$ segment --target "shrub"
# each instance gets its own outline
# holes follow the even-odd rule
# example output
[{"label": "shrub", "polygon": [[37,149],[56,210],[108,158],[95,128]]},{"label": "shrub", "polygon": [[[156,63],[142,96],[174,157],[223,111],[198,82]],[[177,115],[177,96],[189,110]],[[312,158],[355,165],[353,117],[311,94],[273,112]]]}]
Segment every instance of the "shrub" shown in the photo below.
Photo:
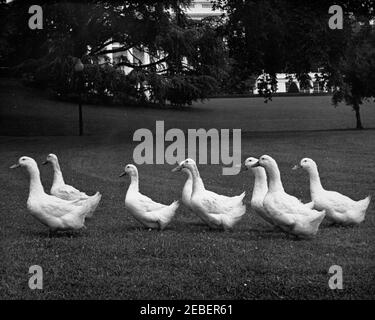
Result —
[{"label": "shrub", "polygon": [[296,82],[291,82],[290,87],[289,85],[288,93],[299,93],[299,90],[297,85]]}]

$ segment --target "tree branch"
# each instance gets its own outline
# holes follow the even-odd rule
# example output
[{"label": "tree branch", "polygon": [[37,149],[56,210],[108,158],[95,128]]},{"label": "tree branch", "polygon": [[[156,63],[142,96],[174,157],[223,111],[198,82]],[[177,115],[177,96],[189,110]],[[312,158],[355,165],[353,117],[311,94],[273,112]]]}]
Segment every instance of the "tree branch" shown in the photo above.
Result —
[{"label": "tree branch", "polygon": [[168,56],[167,56],[163,58],[155,62],[154,62],[147,64],[139,65],[131,63],[124,61],[120,62],[115,66],[125,66],[130,67],[136,69],[141,69],[150,67],[155,66],[168,60]]},{"label": "tree branch", "polygon": [[101,55],[120,52],[125,52],[134,47],[133,43],[132,45],[126,47],[124,46],[113,49],[104,50],[100,51],[96,51],[95,54],[97,55]]},{"label": "tree branch", "polygon": [[139,63],[142,63],[142,60],[137,57],[130,51],[129,50],[130,55],[134,58],[138,60]]},{"label": "tree branch", "polygon": [[116,42],[116,41],[112,39],[110,40],[109,40],[103,44],[101,44],[100,46],[96,46],[98,47],[94,50],[91,50],[90,54],[88,55],[94,55],[98,52],[112,43]]}]

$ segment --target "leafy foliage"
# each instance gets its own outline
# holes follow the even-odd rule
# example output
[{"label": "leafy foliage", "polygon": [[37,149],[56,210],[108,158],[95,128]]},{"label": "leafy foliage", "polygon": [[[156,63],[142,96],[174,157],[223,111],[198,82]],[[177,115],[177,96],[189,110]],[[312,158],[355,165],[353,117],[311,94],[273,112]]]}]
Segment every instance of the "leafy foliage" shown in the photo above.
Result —
[{"label": "leafy foliage", "polygon": [[349,105],[351,105],[356,113],[357,121],[357,129],[363,129],[359,113],[359,107],[363,102],[363,100],[375,97],[375,33],[370,26],[362,28],[352,39],[345,52],[345,56],[339,61],[339,69],[335,75],[336,77],[335,82],[337,85],[337,89],[334,94],[333,99],[334,104],[337,105],[339,102],[344,101]]},{"label": "leafy foliage", "polygon": [[[369,21],[374,18],[375,12],[372,0],[361,1],[339,0],[334,3],[341,6],[344,12],[344,30],[331,30],[327,24],[331,15],[327,12],[331,4],[321,0],[304,1],[292,0],[288,1],[280,0],[243,1],[239,0],[216,0],[215,6],[227,11],[228,17],[225,32],[228,42],[230,58],[234,67],[232,70],[238,82],[246,83],[250,75],[257,76],[264,73],[270,75],[266,78],[262,79],[258,86],[261,94],[268,100],[276,90],[275,81],[275,72],[283,72],[296,75],[297,79],[300,83],[305,83],[309,72],[323,72],[321,80],[327,88],[334,87],[338,89],[333,98],[334,103],[344,100],[356,110],[358,128],[362,127],[359,117],[359,105],[365,97],[374,97],[373,84],[374,40],[374,29],[370,27]],[[238,88],[246,90],[246,86],[237,85]]]},{"label": "leafy foliage", "polygon": [[[11,65],[17,65],[19,72],[23,70],[20,66],[35,66],[32,77],[39,84],[54,88],[63,87],[70,91],[72,74],[66,69],[60,74],[53,72],[45,76],[45,73],[52,68],[69,68],[68,62],[75,58],[81,59],[89,71],[84,75],[95,74],[99,83],[103,79],[108,80],[109,73],[113,79],[120,79],[121,90],[110,81],[104,91],[101,84],[92,84],[97,80],[88,77],[85,88],[91,92],[98,92],[98,97],[102,97],[104,92],[110,96],[121,91],[139,101],[144,101],[148,96],[154,103],[190,104],[194,100],[207,98],[208,95],[217,89],[217,84],[224,71],[225,66],[222,40],[208,21],[192,22],[181,10],[189,4],[188,0],[158,2],[154,1],[89,1],[85,3],[74,3],[65,1],[41,2],[44,14],[44,29],[34,32],[18,27],[22,19],[24,25],[28,18],[26,2],[14,0],[12,4],[10,16],[14,17],[16,31],[11,35],[19,43],[25,43],[22,38],[27,38],[26,43],[32,48],[22,53],[22,46],[15,46],[17,59],[7,61]],[[146,62],[135,55],[128,49],[133,49],[150,57],[150,61]],[[114,61],[112,65],[106,55],[121,54],[121,58]],[[122,78],[117,71],[123,68],[130,68],[131,72]]]}]

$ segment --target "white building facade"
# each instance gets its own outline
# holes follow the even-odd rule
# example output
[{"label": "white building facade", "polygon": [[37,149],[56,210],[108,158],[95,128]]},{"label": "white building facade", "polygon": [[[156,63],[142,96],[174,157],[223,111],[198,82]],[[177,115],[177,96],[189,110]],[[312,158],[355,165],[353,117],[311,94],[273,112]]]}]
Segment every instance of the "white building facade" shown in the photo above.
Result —
[{"label": "white building facade", "polygon": [[[106,54],[112,64],[118,63],[121,59],[125,59],[131,63],[136,63],[147,64],[151,62],[150,57],[146,50],[142,51],[135,48],[132,48],[126,51]],[[186,14],[194,20],[199,20],[206,17],[211,16],[218,16],[222,14],[222,11],[217,10],[213,10],[211,1],[197,1],[192,1],[191,5],[186,9]],[[114,43],[107,46],[106,50],[111,50],[122,47],[119,43]],[[127,74],[133,69],[130,67],[121,67],[122,70]],[[163,66],[160,67],[163,68]]]},{"label": "white building facade", "polygon": [[[276,73],[277,87],[275,93],[297,93],[312,94],[327,93],[331,91],[331,89],[327,87],[321,79],[323,73],[319,72],[309,72],[308,75],[310,80],[303,84],[298,80],[294,74],[280,73]],[[258,83],[261,82],[262,77],[267,77],[267,75],[265,74],[259,76],[254,86],[253,94],[259,94],[259,90],[257,88]],[[295,88],[291,88],[292,85]]]},{"label": "white building facade", "polygon": [[[289,93],[293,82],[298,87],[298,92],[309,94],[326,92],[330,91],[323,86],[321,81],[318,80],[322,73],[319,72],[315,73],[310,71],[309,75],[311,79],[308,87],[304,86],[296,79],[295,75],[283,73],[277,73],[277,89],[276,93]],[[124,59],[133,64],[147,64],[151,62],[150,56],[147,52],[147,50],[139,50],[136,48],[132,48],[128,50],[120,52],[107,54],[107,56],[111,64],[116,64]],[[197,0],[192,2],[191,4],[186,10],[186,14],[194,20],[198,20],[212,16],[219,16],[223,14],[223,11],[219,10],[214,10],[211,1],[201,1]],[[256,83],[254,83],[254,87],[251,93],[255,94],[259,94],[257,87],[258,82],[266,75],[260,75]],[[107,49],[111,50],[122,47],[119,43],[115,43],[108,46]],[[122,65],[121,69],[127,74],[131,72],[133,68]],[[162,70],[167,66],[161,63],[162,64],[156,66]],[[161,59],[164,53],[160,53],[160,57]]]}]

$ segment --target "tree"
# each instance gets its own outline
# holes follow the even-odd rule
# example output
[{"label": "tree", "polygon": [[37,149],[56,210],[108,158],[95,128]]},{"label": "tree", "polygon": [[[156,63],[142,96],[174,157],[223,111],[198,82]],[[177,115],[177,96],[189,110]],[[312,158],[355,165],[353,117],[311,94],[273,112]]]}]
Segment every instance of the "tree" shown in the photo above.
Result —
[{"label": "tree", "polygon": [[[22,46],[15,48],[21,55],[13,64],[23,66],[20,70],[31,69],[34,75],[50,74],[54,76],[53,70],[61,69],[76,58],[80,58],[85,65],[106,65],[114,71],[121,67],[131,67],[132,71],[127,77],[128,84],[132,85],[134,89],[127,92],[139,101],[145,98],[145,92],[148,92],[153,102],[164,103],[168,100],[175,104],[188,104],[195,100],[205,98],[216,89],[218,77],[224,65],[222,61],[224,54],[212,55],[213,51],[221,51],[220,39],[213,30],[208,28],[206,22],[192,23],[182,9],[189,4],[190,0],[168,1],[160,2],[156,1],[89,1],[85,3],[76,3],[64,1],[40,1],[44,12],[44,29],[36,33],[20,28],[14,34],[21,44],[24,37],[31,48],[27,54],[22,54]],[[12,12],[18,22],[26,18],[28,2],[15,0],[11,4]],[[131,49],[150,55],[150,61],[146,62],[134,55],[130,60],[125,53]],[[59,81],[65,82],[68,92],[72,76],[67,68],[66,74],[59,76]],[[111,66],[107,54],[124,54]],[[43,79],[43,85],[53,84],[53,79]],[[108,92],[114,91],[109,87]],[[85,78],[89,76],[85,71]],[[129,90],[128,86],[123,90]]]},{"label": "tree", "polygon": [[334,93],[333,101],[336,106],[339,102],[343,101],[352,106],[356,116],[356,129],[363,129],[360,113],[360,106],[363,102],[371,97],[375,97],[375,33],[369,25],[363,27],[351,40],[350,44],[345,52],[345,56],[340,60],[338,69],[335,75],[336,77],[334,83],[338,86]]},{"label": "tree", "polygon": [[0,0],[0,68],[2,68],[6,67],[6,65],[5,61],[8,59],[12,52],[11,42],[9,40],[9,36],[12,32],[12,26],[7,23],[8,22],[6,18],[9,14],[9,6],[6,2],[5,0]]},{"label": "tree", "polygon": [[[361,129],[359,106],[365,98],[375,96],[372,89],[373,75],[364,69],[372,70],[374,44],[372,40],[374,29],[369,27],[369,21],[374,18],[373,0],[360,1],[338,0],[334,4],[342,6],[344,14],[344,30],[331,30],[328,25],[329,17],[328,11],[330,4],[323,0],[288,0],[265,0],[259,1],[251,0],[247,1],[235,0],[216,0],[215,5],[227,12],[226,36],[228,40],[230,59],[234,60],[235,70],[242,70],[237,75],[244,82],[249,75],[267,74],[260,87],[260,93],[266,98],[270,98],[276,90],[276,72],[283,72],[296,75],[297,79],[301,84],[308,76],[308,72],[319,70],[324,73],[322,77],[326,86],[337,88],[332,101],[336,104],[343,100],[355,110],[357,118],[357,127]],[[353,23],[357,27],[360,22],[364,31],[359,33],[353,27]]]}]

